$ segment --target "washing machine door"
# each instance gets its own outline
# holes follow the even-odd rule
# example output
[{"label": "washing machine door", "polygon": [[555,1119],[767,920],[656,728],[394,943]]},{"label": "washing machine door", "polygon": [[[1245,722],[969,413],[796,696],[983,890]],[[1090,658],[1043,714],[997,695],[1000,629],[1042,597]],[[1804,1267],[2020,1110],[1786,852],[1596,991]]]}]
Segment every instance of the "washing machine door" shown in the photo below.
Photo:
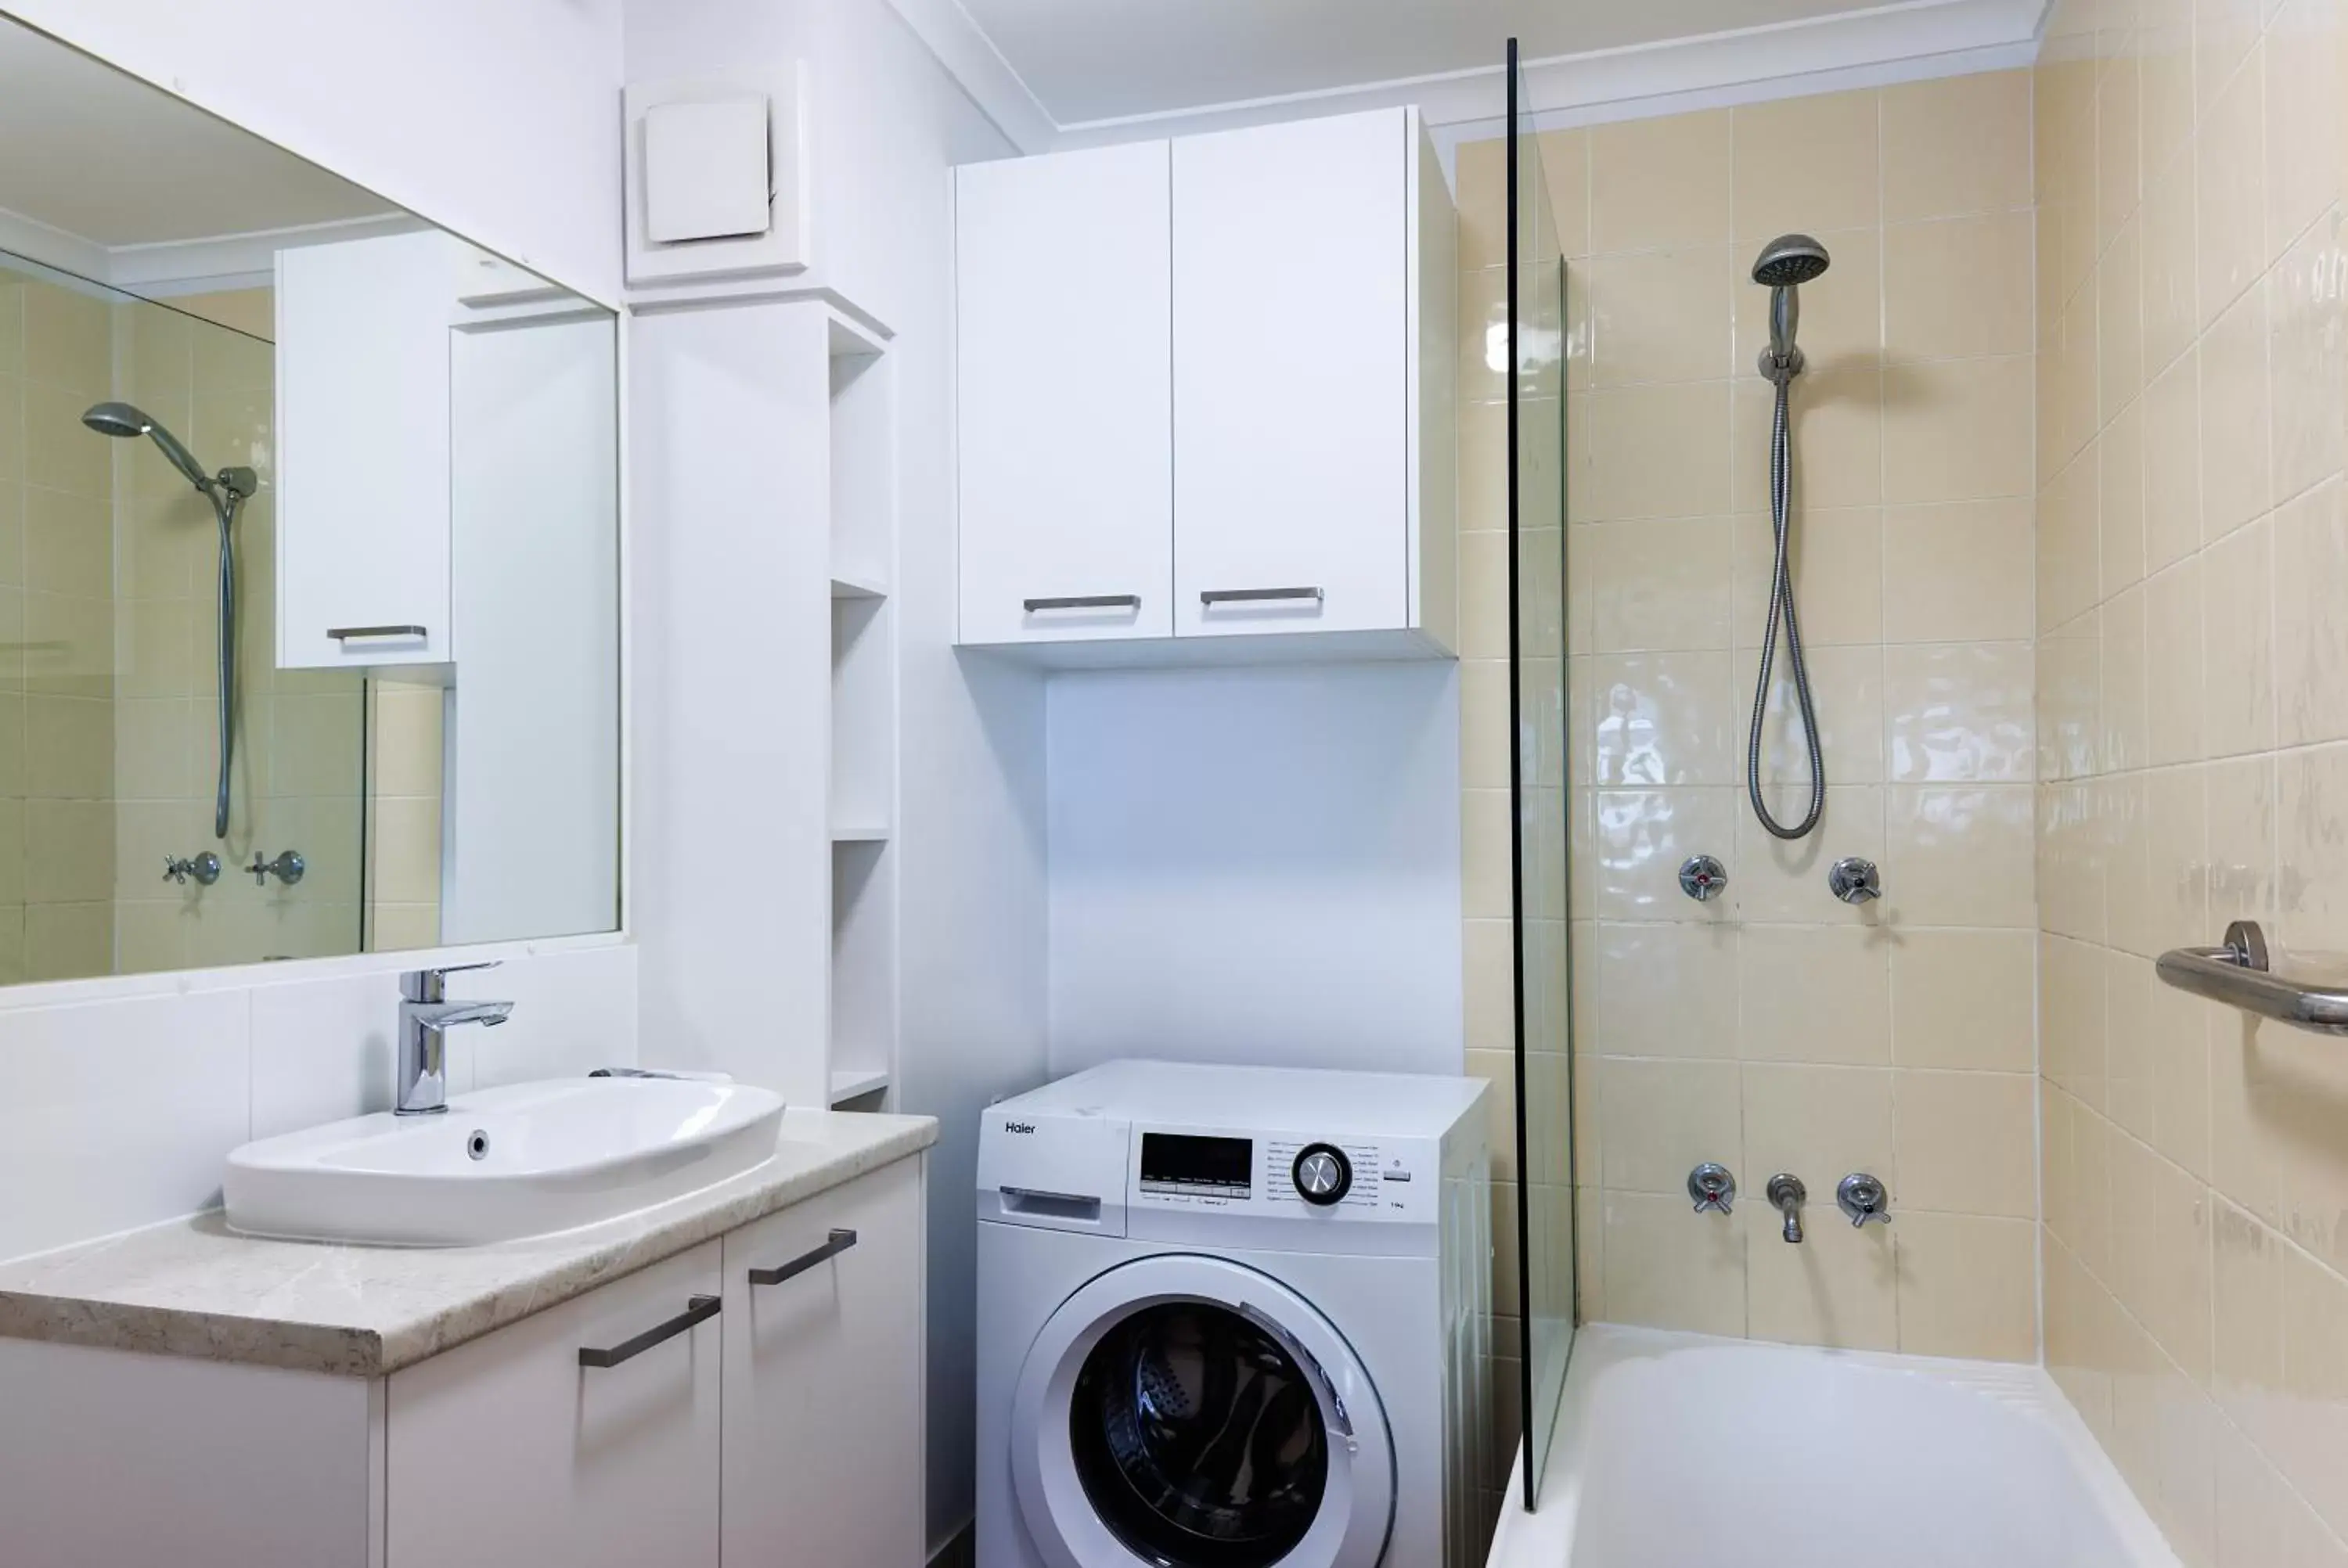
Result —
[{"label": "washing machine door", "polygon": [[1395,1478],[1391,1437],[1377,1391],[1344,1339],[1307,1301],[1271,1276],[1222,1258],[1175,1254],[1136,1260],[1097,1276],[1062,1304],[1031,1345],[1013,1399],[1011,1468],[1022,1519],[1052,1568],[1374,1568],[1391,1531]]}]

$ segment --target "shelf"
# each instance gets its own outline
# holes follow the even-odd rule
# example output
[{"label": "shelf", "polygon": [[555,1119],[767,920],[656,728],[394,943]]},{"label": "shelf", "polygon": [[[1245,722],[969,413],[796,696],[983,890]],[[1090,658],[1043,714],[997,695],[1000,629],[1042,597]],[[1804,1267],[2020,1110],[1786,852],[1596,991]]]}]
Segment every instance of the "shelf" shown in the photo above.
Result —
[{"label": "shelf", "polygon": [[869,822],[851,822],[848,823],[835,823],[830,829],[830,839],[834,844],[850,843],[885,843],[891,837],[888,824]]},{"label": "shelf", "polygon": [[876,575],[835,567],[831,577],[830,596],[834,600],[885,600],[888,596],[888,589],[884,581]]},{"label": "shelf", "polygon": [[843,1102],[887,1089],[891,1075],[884,1070],[841,1070],[831,1072],[829,1104],[836,1107]]}]

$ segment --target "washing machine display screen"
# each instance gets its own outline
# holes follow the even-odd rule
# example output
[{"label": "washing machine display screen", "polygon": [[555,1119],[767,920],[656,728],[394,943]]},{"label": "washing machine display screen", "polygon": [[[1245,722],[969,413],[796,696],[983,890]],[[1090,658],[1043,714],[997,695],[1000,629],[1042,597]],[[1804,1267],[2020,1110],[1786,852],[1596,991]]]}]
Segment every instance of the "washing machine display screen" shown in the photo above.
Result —
[{"label": "washing machine display screen", "polygon": [[1322,1413],[1303,1369],[1264,1327],[1216,1303],[1176,1300],[1141,1308],[1112,1328],[1093,1348],[1082,1368],[1070,1406],[1071,1446],[1077,1473],[1097,1517],[1143,1561],[1176,1568],[1267,1568],[1286,1557],[1308,1532],[1322,1506],[1330,1460]]},{"label": "washing machine display screen", "polygon": [[1252,1143],[1247,1139],[1147,1132],[1142,1135],[1140,1178],[1143,1191],[1168,1194],[1203,1194],[1246,1198],[1251,1192]]}]

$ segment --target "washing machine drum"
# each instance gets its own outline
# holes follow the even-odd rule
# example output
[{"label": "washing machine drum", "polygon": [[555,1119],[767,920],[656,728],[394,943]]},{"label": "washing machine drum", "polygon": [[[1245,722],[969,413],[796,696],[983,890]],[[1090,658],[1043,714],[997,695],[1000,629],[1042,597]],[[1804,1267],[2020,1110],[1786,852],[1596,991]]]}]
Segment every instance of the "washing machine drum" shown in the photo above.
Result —
[{"label": "washing machine drum", "polygon": [[1219,1258],[1167,1255],[1127,1264],[1094,1280],[1059,1308],[1032,1348],[1014,1404],[1014,1476],[1028,1530],[1056,1568],[1103,1568],[1132,1563],[1178,1568],[1361,1568],[1377,1563],[1392,1524],[1393,1460],[1382,1410],[1349,1347],[1312,1307],[1269,1276]]}]

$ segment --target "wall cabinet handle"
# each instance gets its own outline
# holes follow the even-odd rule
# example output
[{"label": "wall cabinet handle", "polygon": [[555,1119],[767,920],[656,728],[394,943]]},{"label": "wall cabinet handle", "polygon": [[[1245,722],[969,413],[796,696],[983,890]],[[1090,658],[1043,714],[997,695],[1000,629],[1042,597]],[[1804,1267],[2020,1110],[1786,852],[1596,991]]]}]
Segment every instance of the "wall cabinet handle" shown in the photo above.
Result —
[{"label": "wall cabinet handle", "polygon": [[332,640],[339,641],[382,639],[426,639],[428,635],[427,628],[419,624],[401,624],[331,628],[325,633]]},{"label": "wall cabinet handle", "polygon": [[712,1295],[690,1296],[686,1311],[611,1348],[582,1348],[577,1354],[582,1368],[606,1368],[615,1367],[673,1337],[685,1333],[718,1314],[722,1308],[722,1297]]},{"label": "wall cabinet handle", "polygon": [[852,1229],[836,1228],[830,1230],[827,1242],[794,1259],[771,1268],[753,1268],[747,1273],[749,1283],[754,1286],[778,1285],[810,1269],[854,1246],[858,1241],[858,1233]]},{"label": "wall cabinet handle", "polygon": [[1294,600],[1309,600],[1317,604],[1325,600],[1325,590],[1319,587],[1303,586],[1300,587],[1211,590],[1202,590],[1200,597],[1202,605],[1209,606],[1220,603],[1274,601]]},{"label": "wall cabinet handle", "polygon": [[1138,594],[1099,595],[1029,598],[1023,600],[1024,610],[1029,613],[1056,610],[1117,609],[1139,610],[1141,600]]}]

